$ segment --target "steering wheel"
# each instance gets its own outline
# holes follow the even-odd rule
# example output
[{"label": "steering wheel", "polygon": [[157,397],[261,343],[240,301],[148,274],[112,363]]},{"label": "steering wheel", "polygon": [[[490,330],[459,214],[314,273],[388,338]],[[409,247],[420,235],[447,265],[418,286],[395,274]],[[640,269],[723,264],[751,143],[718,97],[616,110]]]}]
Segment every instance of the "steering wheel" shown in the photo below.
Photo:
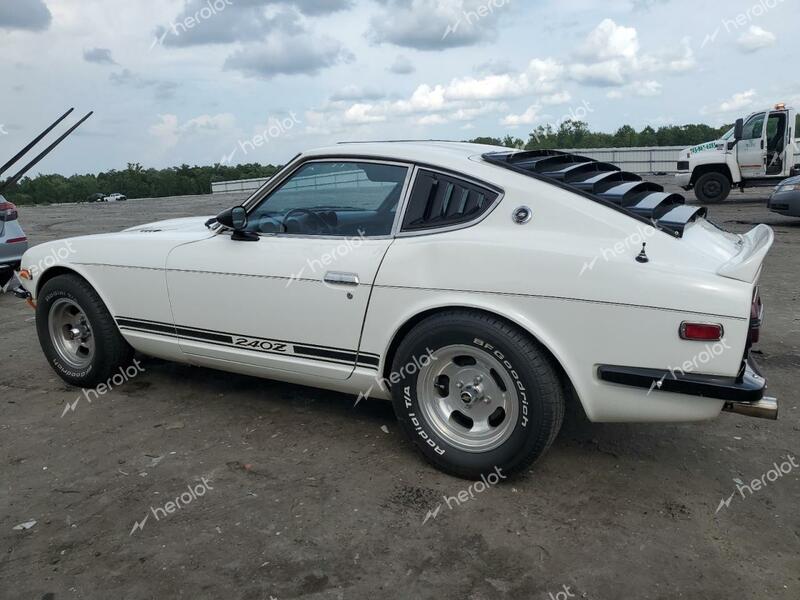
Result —
[{"label": "steering wheel", "polygon": [[284,231],[288,231],[287,223],[290,218],[296,214],[305,214],[314,218],[314,220],[324,228],[326,233],[334,234],[336,233],[334,229],[323,217],[313,210],[305,208],[296,208],[287,212],[282,221],[282,224]]}]

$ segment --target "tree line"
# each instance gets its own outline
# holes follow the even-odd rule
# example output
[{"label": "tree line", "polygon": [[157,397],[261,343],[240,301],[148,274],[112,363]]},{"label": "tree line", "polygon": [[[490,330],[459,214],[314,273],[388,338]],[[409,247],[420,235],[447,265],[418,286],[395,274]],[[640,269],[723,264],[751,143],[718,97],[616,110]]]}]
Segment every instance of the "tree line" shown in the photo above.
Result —
[{"label": "tree line", "polygon": [[[143,168],[140,163],[128,163],[126,170],[113,170],[96,174],[75,175],[67,177],[55,174],[47,174],[25,179],[3,195],[14,204],[64,203],[89,201],[94,194],[122,193],[130,198],[139,198],[210,194],[212,182],[220,181],[269,177],[279,170],[279,166],[253,163],[234,166],[216,164],[212,166],[193,166],[185,165],[164,169]],[[576,120],[566,120],[557,126],[541,125],[531,132],[527,140],[509,135],[502,138],[478,137],[468,141],[527,150],[550,149],[583,149],[609,147],[690,146],[718,139],[730,129],[730,125],[717,128],[702,124],[694,124],[678,126],[646,127],[639,131],[629,125],[623,126],[613,133],[591,131],[587,122]]]},{"label": "tree line", "polygon": [[24,178],[10,190],[3,193],[7,200],[18,205],[49,203],[69,203],[89,201],[94,194],[122,193],[130,198],[141,198],[209,194],[212,182],[219,181],[269,177],[276,173],[279,167],[274,165],[263,165],[255,163],[232,166],[217,164],[210,166],[193,166],[185,165],[164,169],[145,168],[139,163],[129,163],[125,170],[113,170],[96,174],[73,175],[68,177],[56,174],[48,174]]},{"label": "tree line", "polygon": [[503,138],[485,137],[475,138],[470,142],[495,145],[527,150],[556,149],[576,149],[634,147],[675,146],[687,147],[718,139],[733,126],[727,125],[717,128],[703,124],[663,126],[656,129],[648,125],[639,131],[629,125],[623,126],[613,133],[591,131],[587,122],[576,120],[565,120],[555,128],[551,125],[541,125],[531,132],[527,140],[508,135]]}]

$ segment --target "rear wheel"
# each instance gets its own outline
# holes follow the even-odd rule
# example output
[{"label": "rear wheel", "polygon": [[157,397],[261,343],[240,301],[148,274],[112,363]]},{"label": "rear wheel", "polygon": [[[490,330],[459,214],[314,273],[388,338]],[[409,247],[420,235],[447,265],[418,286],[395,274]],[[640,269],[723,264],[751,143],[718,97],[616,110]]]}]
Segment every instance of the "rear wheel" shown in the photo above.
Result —
[{"label": "rear wheel", "polygon": [[719,203],[724,201],[729,196],[731,189],[731,182],[728,177],[721,173],[717,172],[711,172],[700,176],[695,184],[695,194],[699,202],[704,204]]},{"label": "rear wheel", "polygon": [[399,346],[393,365],[392,393],[395,411],[402,426],[414,444],[430,462],[440,469],[453,475],[473,479],[496,472],[503,477],[527,467],[548,449],[560,429],[564,411],[564,394],[549,355],[522,331],[497,318],[469,311],[454,311],[431,316],[413,329]]},{"label": "rear wheel", "polygon": [[120,334],[112,317],[96,291],[83,279],[75,275],[59,275],[46,282],[39,293],[36,317],[37,332],[41,345],[50,365],[61,378],[69,384],[81,387],[92,387],[108,380],[122,367],[130,365],[135,353]]}]

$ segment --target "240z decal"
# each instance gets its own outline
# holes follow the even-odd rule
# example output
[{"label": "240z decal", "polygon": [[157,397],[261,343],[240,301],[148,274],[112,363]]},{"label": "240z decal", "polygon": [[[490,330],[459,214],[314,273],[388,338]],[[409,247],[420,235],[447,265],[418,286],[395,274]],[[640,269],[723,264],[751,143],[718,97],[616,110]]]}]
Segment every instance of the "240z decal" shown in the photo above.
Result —
[{"label": "240z decal", "polygon": [[268,351],[285,353],[289,352],[289,348],[288,344],[241,337],[234,337],[234,344],[238,347],[250,349],[259,349]]}]

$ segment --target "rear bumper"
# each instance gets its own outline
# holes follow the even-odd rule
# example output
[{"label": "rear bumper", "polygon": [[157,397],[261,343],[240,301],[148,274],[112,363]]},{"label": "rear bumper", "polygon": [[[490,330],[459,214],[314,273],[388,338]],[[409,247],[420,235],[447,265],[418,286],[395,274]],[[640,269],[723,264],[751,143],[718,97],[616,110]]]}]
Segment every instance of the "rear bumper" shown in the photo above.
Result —
[{"label": "rear bumper", "polygon": [[688,395],[725,401],[725,411],[762,418],[777,419],[778,405],[776,398],[765,398],[766,380],[759,372],[756,365],[751,359],[747,359],[741,374],[737,377],[730,377],[645,368],[603,365],[598,368],[598,377],[605,382],[644,389],[649,389],[648,393],[657,391]]}]

